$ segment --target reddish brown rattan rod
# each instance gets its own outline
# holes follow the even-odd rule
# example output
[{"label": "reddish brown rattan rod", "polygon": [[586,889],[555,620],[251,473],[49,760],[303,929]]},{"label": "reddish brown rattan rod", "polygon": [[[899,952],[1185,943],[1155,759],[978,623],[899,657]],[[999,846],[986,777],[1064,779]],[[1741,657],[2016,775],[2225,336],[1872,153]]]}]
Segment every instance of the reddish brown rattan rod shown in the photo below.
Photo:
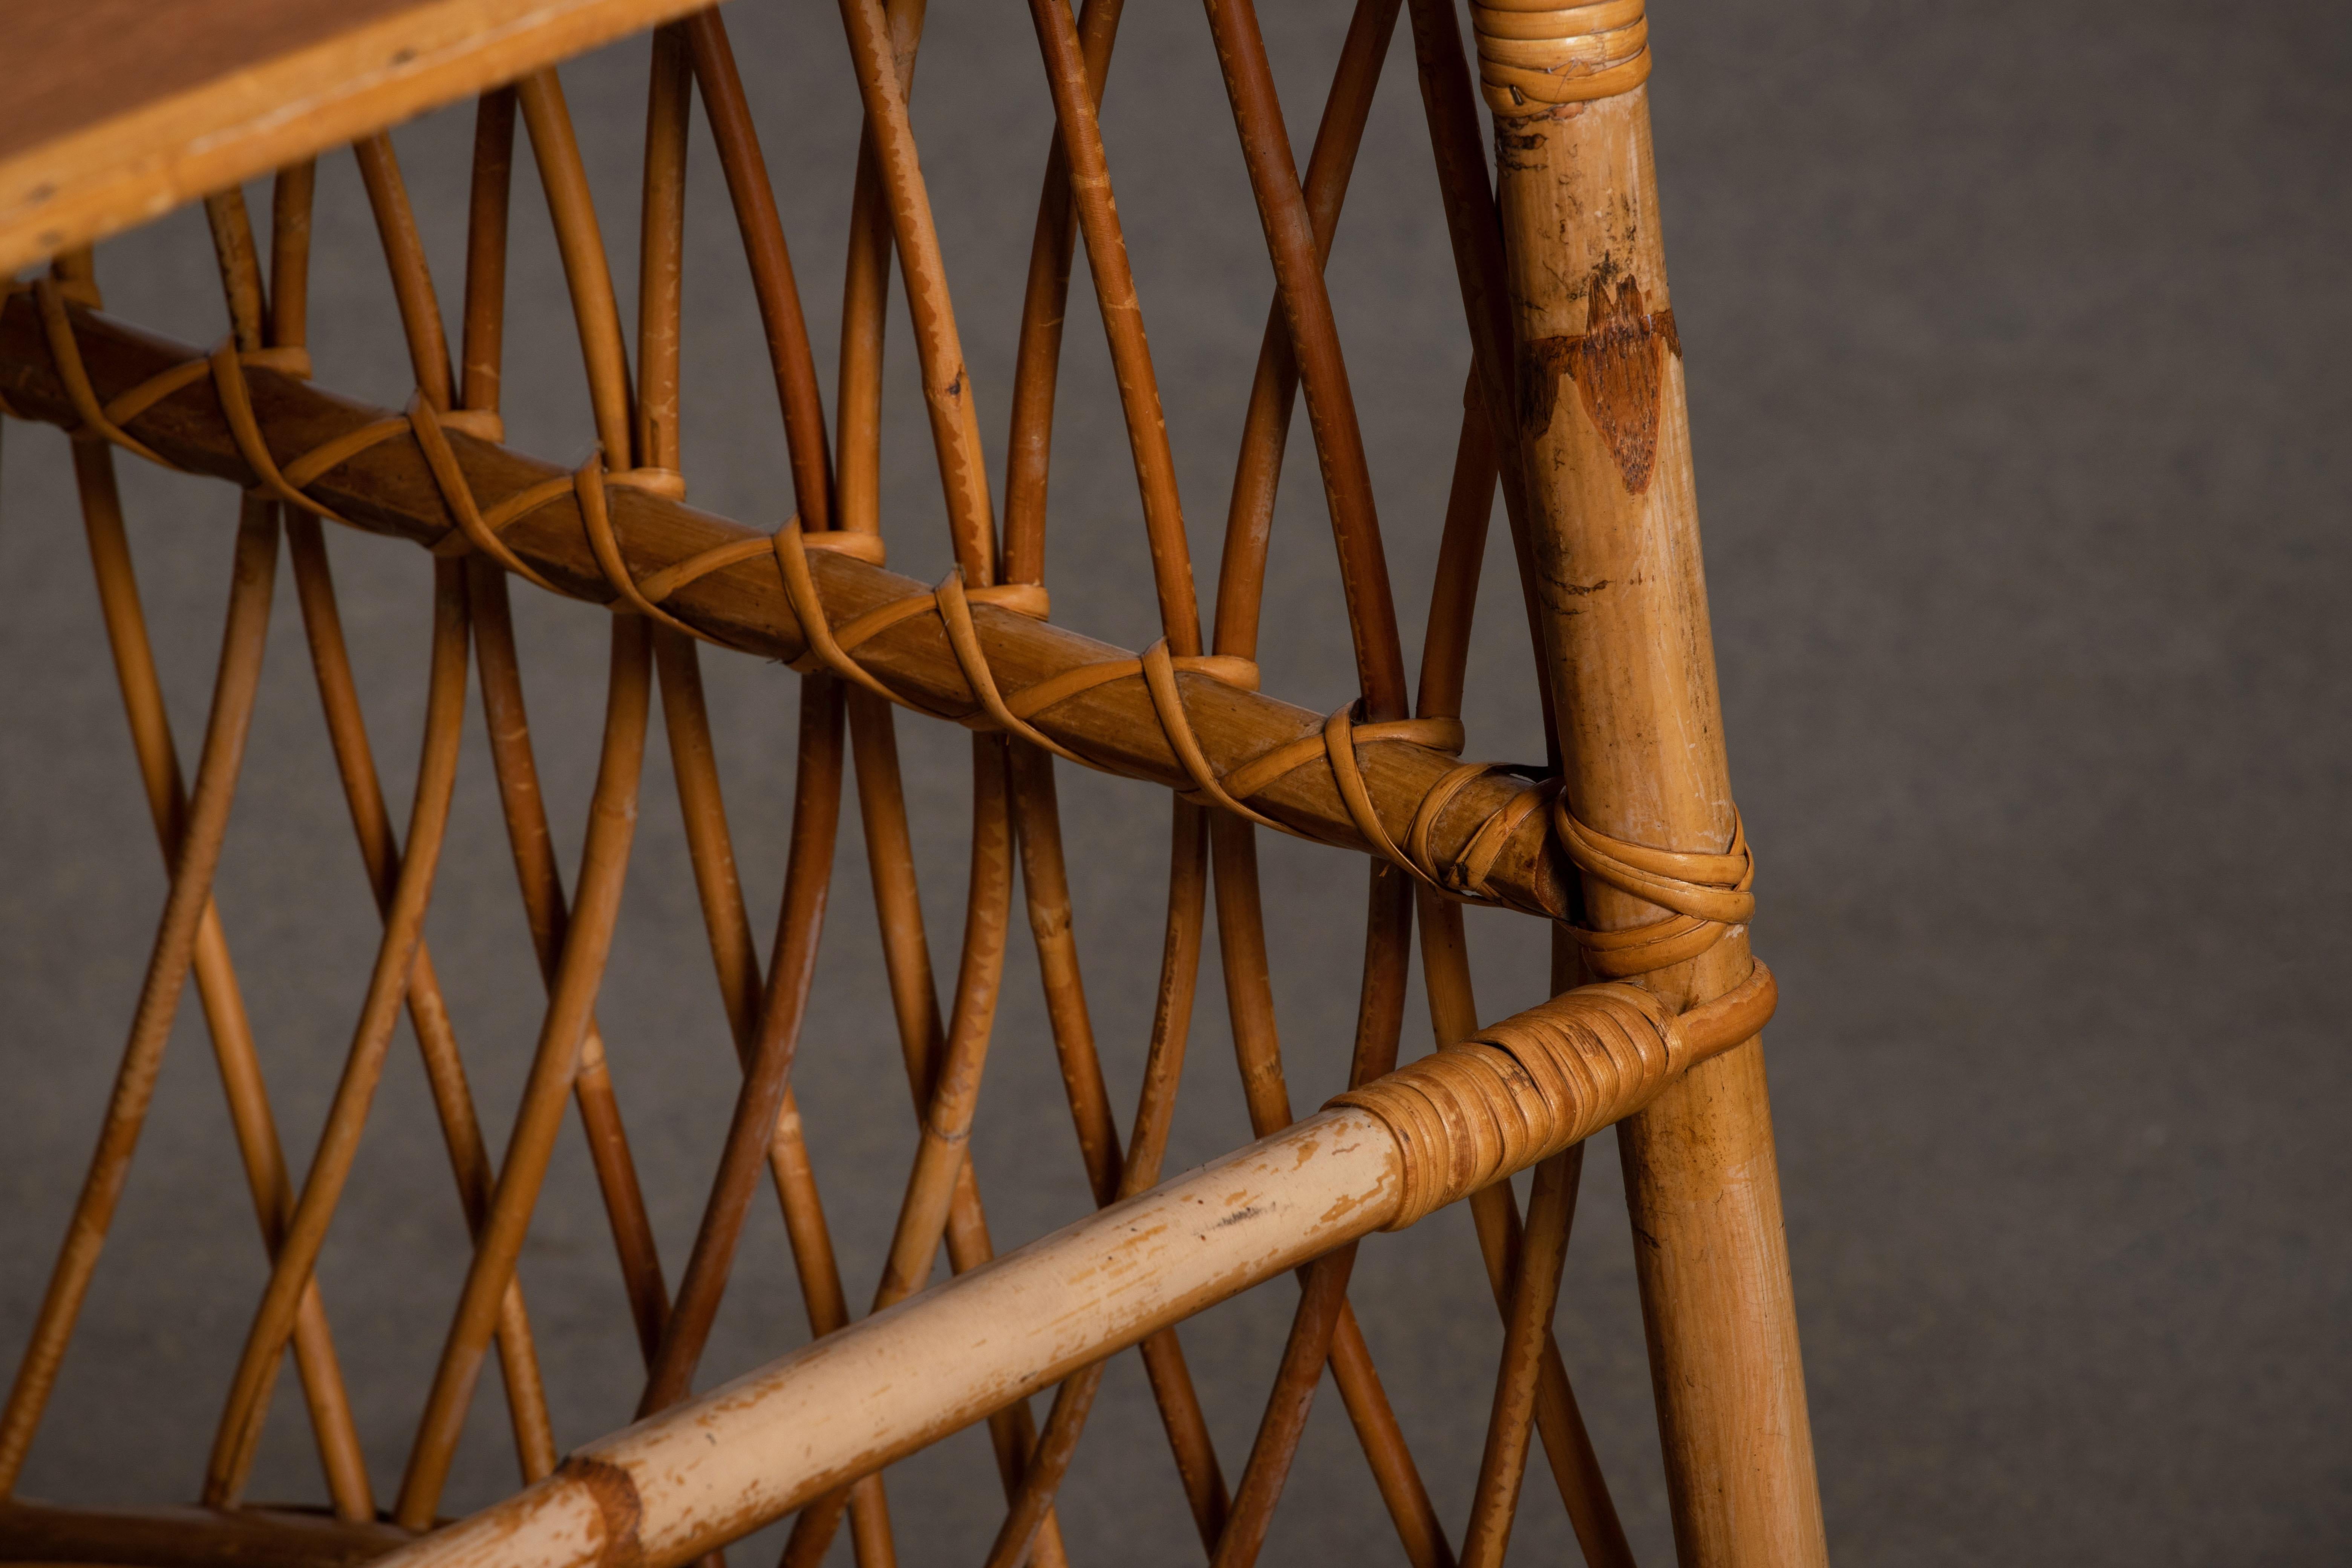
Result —
[{"label": "reddish brown rattan rod", "polygon": [[357,1568],[414,1539],[409,1532],[388,1524],[339,1521],[304,1510],[256,1509],[220,1510],[193,1507],[81,1508],[13,1500],[0,1505],[0,1560],[14,1563],[87,1563],[125,1568]]},{"label": "reddish brown rattan rod", "polygon": [[[101,441],[74,441],[73,458],[101,609],[167,871],[177,857],[188,804],[138,590],[112,466],[112,453]],[[208,905],[199,926],[191,963],[266,1247],[273,1258],[281,1243],[293,1199],[285,1158],[265,1085],[249,1020],[217,910]],[[362,1453],[316,1281],[310,1283],[299,1305],[292,1345],[336,1513],[347,1519],[373,1519],[374,1509]]]},{"label": "reddish brown rattan rod", "polygon": [[[278,554],[278,531],[273,505],[247,495],[241,500],[231,593],[211,711],[170,887],[96,1148],[0,1421],[0,1498],[12,1491],[51,1393],[132,1162],[211,894],[257,692]],[[287,1299],[289,1331],[303,1292],[298,1289]]]},{"label": "reddish brown rattan rod", "polygon": [[[309,491],[360,526],[430,543],[444,538],[452,522],[414,441],[404,436],[368,448],[317,479]],[[1187,781],[1139,680],[1097,685],[1037,715],[1038,727],[1121,773],[1184,788]],[[666,603],[673,614],[717,639],[770,657],[797,658],[804,647],[773,564],[754,558],[715,571],[679,588]],[[1193,728],[1212,763],[1225,770],[1278,745],[1320,733],[1321,717],[1277,700],[1187,674],[1179,677]],[[642,576],[706,551],[754,538],[754,531],[634,488],[613,486],[610,509],[632,571]],[[1122,656],[1124,650],[982,604],[972,607],[982,646],[1005,690]],[[968,710],[972,699],[937,620],[922,616],[890,627],[859,647],[858,658],[906,696],[950,712]],[[131,422],[136,436],[181,467],[245,482],[251,478],[209,387],[193,386],[163,398]],[[247,372],[257,413],[287,454],[299,453],[390,416],[257,365]],[[510,525],[502,537],[566,593],[601,603],[612,595],[589,545],[574,500],[562,495]],[[25,415],[70,426],[79,422],[48,353],[32,301],[18,295],[0,313],[0,390]],[[199,355],[197,351],[76,307],[71,312],[76,340],[101,401]],[[1539,813],[1530,813],[1503,847],[1487,879],[1498,895],[1558,916],[1567,912],[1566,859],[1550,843]],[[1416,804],[1453,763],[1441,752],[1384,740],[1360,748],[1368,787],[1392,837],[1407,833]],[[1260,789],[1255,802],[1313,837],[1363,848],[1327,767],[1302,766]],[[835,624],[925,591],[916,582],[829,552],[809,552],[818,592]],[[563,475],[562,470],[452,429],[447,440],[484,507]],[[1510,783],[1489,776],[1463,787],[1434,821],[1430,847],[1440,865],[1456,862],[1480,823],[1515,793]]]}]

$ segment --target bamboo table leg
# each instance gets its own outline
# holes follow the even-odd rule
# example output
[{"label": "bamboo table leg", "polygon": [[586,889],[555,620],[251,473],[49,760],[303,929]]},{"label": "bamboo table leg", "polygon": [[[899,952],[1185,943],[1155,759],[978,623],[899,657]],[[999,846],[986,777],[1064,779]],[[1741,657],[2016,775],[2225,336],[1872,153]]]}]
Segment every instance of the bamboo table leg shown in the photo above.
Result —
[{"label": "bamboo table leg", "polygon": [[[1738,847],[1700,559],[1681,351],[1665,288],[1646,90],[1649,58],[1640,0],[1565,11],[1476,10],[1481,81],[1494,113],[1518,375],[1517,399],[1555,704],[1561,720],[1567,807],[1598,833],[1650,848],[1720,858]],[[1620,1130],[1677,1544],[1685,1568],[1822,1563],[1826,1562],[1759,1045],[1753,1040],[1696,1069]],[[1745,924],[1733,924],[1707,951],[1631,977],[1686,1006],[1739,983],[1750,965]],[[1671,912],[1588,874],[1587,919],[1601,933],[1654,924]]]}]

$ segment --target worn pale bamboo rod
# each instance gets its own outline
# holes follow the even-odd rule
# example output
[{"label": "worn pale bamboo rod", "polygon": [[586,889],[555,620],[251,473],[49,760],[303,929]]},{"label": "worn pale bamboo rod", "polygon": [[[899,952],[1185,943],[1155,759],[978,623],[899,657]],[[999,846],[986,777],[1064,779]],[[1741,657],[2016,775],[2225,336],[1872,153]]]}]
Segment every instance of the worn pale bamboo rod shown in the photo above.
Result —
[{"label": "worn pale bamboo rod", "polygon": [[[129,549],[110,449],[102,441],[80,438],[71,443],[76,479],[100,605],[137,757],[168,873],[178,857],[189,807]],[[192,966],[268,1256],[276,1257],[293,1203],[289,1179],[247,1012],[215,904],[206,902],[192,953]],[[314,1279],[299,1303],[292,1347],[332,1505],[339,1518],[372,1521],[374,1510],[362,1454],[320,1296]]]},{"label": "worn pale bamboo rod", "polygon": [[[1607,1039],[1637,1016],[1623,988],[1598,987],[1563,996],[1484,1032],[1537,1050],[1566,1074],[1567,1097],[1514,1093],[1509,1109],[1528,1121],[1526,1139],[1507,1148],[1466,1125],[1439,1136],[1424,1119],[1402,1136],[1384,1114],[1346,1103],[1043,1238],[659,1416],[583,1448],[550,1480],[404,1550],[399,1568],[480,1568],[527,1562],[546,1568],[625,1562],[671,1568],[1193,1312],[1410,1215],[1569,1143],[1634,1110],[1680,1072],[1753,1035],[1770,1009],[1771,982],[1761,967],[1739,991],[1680,1018],[1642,1047],[1638,1065]],[[1417,1064],[1363,1090],[1367,1101],[1386,1105],[1430,1075]],[[1643,1003],[1642,1029],[1660,1029],[1654,1003]]]},{"label": "worn pale bamboo rod", "polygon": [[1207,13],[1279,288],[1279,294],[1305,393],[1336,539],[1367,718],[1378,721],[1402,718],[1408,704],[1394,607],[1364,449],[1315,236],[1254,7],[1249,0],[1207,0]]},{"label": "worn pale bamboo rod", "polygon": [[211,893],[257,689],[277,557],[278,530],[274,505],[249,496],[243,498],[221,658],[186,821],[138,1002],[93,1155],[0,1421],[0,1499],[12,1492],[54,1384],[130,1169]]},{"label": "worn pale bamboo rod", "polygon": [[394,1517],[410,1529],[429,1527],[478,1375],[498,1300],[513,1270],[561,1122],[563,1102],[576,1077],[579,1053],[610,948],[634,830],[650,689],[646,622],[634,615],[613,616],[611,676],[602,756],[592,798],[578,896],[562,949],[562,957],[499,1174],[489,1217],[474,1254],[412,1448]]},{"label": "worn pale bamboo rod", "polygon": [[[390,918],[398,885],[401,857],[392,831],[349,660],[320,525],[317,519],[288,508],[285,524],[293,576],[331,741],[380,918]],[[470,1237],[478,1234],[490,1200],[492,1173],[462,1059],[425,941],[420,937],[405,998]],[[520,1282],[514,1281],[501,1304],[497,1340],[516,1442],[527,1472],[543,1458],[552,1463],[553,1441],[544,1387]]]},{"label": "worn pale bamboo rod", "polygon": [[[1551,683],[1562,726],[1566,807],[1602,834],[1665,849],[1720,856],[1736,836],[1697,536],[1683,369],[1664,268],[1646,89],[1649,57],[1635,30],[1590,37],[1586,13],[1566,12],[1551,40],[1479,39],[1481,75],[1496,111],[1514,332],[1524,369],[1520,401],[1540,588],[1551,622]],[[1634,1227],[1649,1241],[1636,1253],[1677,1545],[1688,1568],[1826,1561],[1759,1046],[1748,1045],[1685,1078],[1620,1132]],[[1641,977],[1643,984],[1678,1004],[1707,999],[1738,982],[1749,964],[1744,927],[1696,957]],[[1585,886],[1591,924],[1605,932],[1655,923],[1666,912],[1593,877]],[[1559,68],[1537,82],[1528,59],[1550,59]]]},{"label": "worn pale bamboo rod", "polygon": [[715,7],[690,16],[682,27],[746,253],[783,416],[797,512],[807,529],[819,532],[834,525],[833,475],[820,392],[793,270],[765,163],[723,23]]},{"label": "worn pale bamboo rod", "polygon": [[1506,1335],[1483,1454],[1461,1561],[1464,1568],[1501,1568],[1518,1504],[1546,1346],[1549,1342],[1574,1212],[1584,1148],[1580,1142],[1536,1165],[1524,1240],[1507,1309]]},{"label": "worn pale bamboo rod", "polygon": [[[436,561],[432,647],[424,741],[399,877],[345,1064],[288,1228],[286,1241],[254,1313],[208,1460],[204,1500],[209,1507],[233,1506],[239,1499],[267,1415],[272,1387],[303,1286],[313,1269],[350,1172],[384,1063],[418,947],[448,818],[465,701],[467,642],[467,594],[462,563]],[[540,1458],[553,1460],[551,1434],[535,1433],[525,1451],[525,1478]]]},{"label": "worn pale bamboo rod", "polygon": [[[415,444],[404,436],[365,447],[310,481],[306,490],[356,524],[431,543],[446,536],[450,516]],[[1037,715],[1038,726],[1117,772],[1189,787],[1141,681],[1122,679],[1082,692]],[[776,658],[798,658],[805,648],[772,565],[748,560],[698,576],[667,596],[669,610],[719,640]],[[1234,762],[1322,731],[1320,718],[1297,707],[1188,673],[1177,678],[1193,729],[1212,763]],[[641,489],[614,485],[609,505],[630,569],[642,576],[719,546],[742,546],[754,532]],[[211,389],[188,386],[161,398],[129,422],[139,439],[178,466],[242,480],[251,477]],[[1112,647],[983,604],[972,608],[982,647],[1006,689],[1122,654]],[[256,408],[273,441],[300,452],[392,418],[257,364],[246,372]],[[0,312],[0,390],[22,414],[74,427],[82,418],[54,363],[33,300],[13,295]],[[955,712],[971,703],[970,690],[935,620],[896,624],[859,647],[859,659],[912,699]],[[500,537],[564,592],[602,603],[612,592],[585,540],[575,498],[560,493],[509,525]],[[72,340],[100,402],[201,355],[191,350],[68,304]],[[1358,748],[1370,795],[1392,837],[1408,831],[1415,804],[1452,766],[1444,754],[1404,742],[1373,741]],[[1566,913],[1568,864],[1533,813],[1503,845],[1487,880],[1496,893],[1529,909]],[[1252,798],[1262,808],[1326,842],[1364,847],[1328,769],[1309,765],[1265,784]],[[810,551],[812,574],[835,624],[923,591],[917,583],[828,552]],[[562,472],[453,429],[447,438],[459,470],[485,509],[562,476]],[[1486,778],[1465,787],[1435,819],[1429,843],[1441,866],[1456,862],[1479,825],[1516,792],[1507,782]]]}]

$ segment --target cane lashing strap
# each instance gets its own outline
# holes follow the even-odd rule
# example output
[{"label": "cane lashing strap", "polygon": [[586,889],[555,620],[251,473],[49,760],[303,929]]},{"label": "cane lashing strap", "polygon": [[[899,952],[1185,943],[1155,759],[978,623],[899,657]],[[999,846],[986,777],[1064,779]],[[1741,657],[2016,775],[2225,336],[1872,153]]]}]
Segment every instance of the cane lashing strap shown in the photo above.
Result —
[{"label": "cane lashing strap", "polygon": [[1675,1016],[1664,1000],[1635,986],[1610,983],[1572,990],[1330,1101],[1370,1111],[1394,1134],[1401,1154],[1402,1196],[1390,1229],[1402,1229],[1433,1212],[1578,1142],[1640,1108],[1686,1064],[1690,1054]]},{"label": "cane lashing strap", "polygon": [[1601,984],[1571,990],[1331,1100],[1375,1114],[1395,1139],[1400,1155],[1400,1204],[1387,1228],[1400,1229],[1640,1110],[1672,1079],[1703,1060],[1754,1038],[1770,1019],[1777,1005],[1777,984],[1769,967],[1758,960],[1739,985],[1679,1016],[1655,994],[1625,984]]},{"label": "cane lashing strap", "polygon": [[1601,834],[1578,819],[1558,795],[1552,804],[1554,831],[1570,860],[1591,878],[1669,911],[1662,920],[1622,930],[1600,930],[1571,923],[1568,929],[1583,952],[1588,969],[1607,980],[1643,974],[1695,958],[1713,948],[1734,927],[1747,924],[1754,914],[1754,858],[1735,808],[1731,845],[1720,854],[1664,851]]},{"label": "cane lashing strap", "polygon": [[1562,7],[1549,0],[1473,0],[1472,16],[1478,52],[1481,89],[1490,108],[1500,116],[1521,116],[1628,92],[1646,81],[1652,68],[1643,0],[1606,0]]}]

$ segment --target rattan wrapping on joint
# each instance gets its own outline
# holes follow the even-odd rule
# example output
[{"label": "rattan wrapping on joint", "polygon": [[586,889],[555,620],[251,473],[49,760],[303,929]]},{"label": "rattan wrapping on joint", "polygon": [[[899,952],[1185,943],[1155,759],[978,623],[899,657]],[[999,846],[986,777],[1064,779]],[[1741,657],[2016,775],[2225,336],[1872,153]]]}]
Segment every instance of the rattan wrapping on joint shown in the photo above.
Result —
[{"label": "rattan wrapping on joint", "polygon": [[1497,116],[1523,115],[1561,105],[1591,100],[1631,91],[1647,79],[1651,67],[1643,0],[1609,0],[1559,8],[1548,0],[1474,0],[1472,15],[1476,38],[1482,94]]},{"label": "rattan wrapping on joint", "polygon": [[1330,1101],[1371,1111],[1391,1131],[1401,1151],[1403,1194],[1389,1229],[1401,1229],[1521,1168],[1544,1158],[1638,1110],[1686,1065],[1691,1053],[1675,1013],[1661,998],[1635,987],[1610,983],[1572,990]]}]

